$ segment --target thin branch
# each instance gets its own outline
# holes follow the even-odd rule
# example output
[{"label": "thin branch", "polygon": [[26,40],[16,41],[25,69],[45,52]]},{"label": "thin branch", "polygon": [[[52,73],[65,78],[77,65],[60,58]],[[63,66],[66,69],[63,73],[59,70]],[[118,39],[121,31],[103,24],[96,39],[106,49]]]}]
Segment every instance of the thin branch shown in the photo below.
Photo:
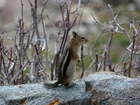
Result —
[{"label": "thin branch", "polygon": [[17,77],[18,79],[18,77],[27,65],[29,62],[26,62],[23,66],[15,75],[9,83],[9,86]]},{"label": "thin branch", "polygon": [[82,78],[84,74],[84,68],[85,70],[84,61],[83,48],[84,50],[83,44],[81,47],[81,56],[82,68],[82,72],[80,78]]},{"label": "thin branch", "polygon": [[117,23],[116,18],[114,18],[114,14],[112,8],[110,4],[108,4],[108,5],[110,12],[112,20],[115,26],[116,26],[121,29],[121,30],[128,38],[131,43],[131,39],[130,36],[126,30],[122,27],[121,27],[119,23],[118,25],[118,21]]},{"label": "thin branch", "polygon": [[98,62],[99,64],[98,58],[98,54],[96,54],[95,65],[95,70],[97,73],[98,69]]},{"label": "thin branch", "polygon": [[43,4],[42,10],[40,14],[40,16],[38,20],[38,23],[40,21],[43,15],[43,14],[45,7],[45,6],[49,0],[46,0]]}]

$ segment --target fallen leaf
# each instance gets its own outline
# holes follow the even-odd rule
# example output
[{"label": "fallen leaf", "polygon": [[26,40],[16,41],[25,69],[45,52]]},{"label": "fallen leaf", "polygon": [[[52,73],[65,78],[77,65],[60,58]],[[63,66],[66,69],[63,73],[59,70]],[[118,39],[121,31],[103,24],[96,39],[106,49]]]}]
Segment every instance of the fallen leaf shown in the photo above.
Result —
[{"label": "fallen leaf", "polygon": [[21,84],[19,87],[20,88],[22,88]]},{"label": "fallen leaf", "polygon": [[21,104],[24,105],[26,105],[26,100],[24,99],[25,100],[21,100]]},{"label": "fallen leaf", "polygon": [[57,105],[61,102],[58,101],[60,100],[58,99],[55,100],[51,103],[47,105]]}]

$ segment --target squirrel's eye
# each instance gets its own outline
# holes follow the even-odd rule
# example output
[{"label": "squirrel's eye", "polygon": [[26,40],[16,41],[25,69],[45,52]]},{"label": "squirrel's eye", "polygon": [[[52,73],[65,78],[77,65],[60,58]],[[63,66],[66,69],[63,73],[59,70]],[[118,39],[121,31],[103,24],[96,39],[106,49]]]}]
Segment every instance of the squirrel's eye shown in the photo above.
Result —
[{"label": "squirrel's eye", "polygon": [[81,37],[81,39],[86,39],[83,37]]},{"label": "squirrel's eye", "polygon": [[74,35],[72,36],[76,38],[77,35],[76,34],[72,34]]}]

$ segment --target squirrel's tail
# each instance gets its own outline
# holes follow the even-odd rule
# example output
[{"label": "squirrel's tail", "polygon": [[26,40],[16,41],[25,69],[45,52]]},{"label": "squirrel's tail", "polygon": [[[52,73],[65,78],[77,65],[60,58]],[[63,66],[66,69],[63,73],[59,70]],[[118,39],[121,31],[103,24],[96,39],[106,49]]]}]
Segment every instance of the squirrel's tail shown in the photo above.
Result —
[{"label": "squirrel's tail", "polygon": [[44,82],[43,84],[45,88],[54,88],[58,86],[59,82],[57,80],[55,83],[49,82]]}]

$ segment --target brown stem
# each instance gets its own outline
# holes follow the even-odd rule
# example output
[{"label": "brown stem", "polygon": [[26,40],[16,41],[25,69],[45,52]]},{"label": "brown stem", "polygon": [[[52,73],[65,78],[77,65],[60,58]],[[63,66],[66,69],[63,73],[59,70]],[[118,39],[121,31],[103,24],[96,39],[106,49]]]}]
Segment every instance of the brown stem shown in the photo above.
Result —
[{"label": "brown stem", "polygon": [[85,70],[84,61],[83,48],[84,50],[83,44],[81,47],[81,57],[82,67],[82,71],[80,79],[81,78],[82,78],[84,74],[84,68]]}]

